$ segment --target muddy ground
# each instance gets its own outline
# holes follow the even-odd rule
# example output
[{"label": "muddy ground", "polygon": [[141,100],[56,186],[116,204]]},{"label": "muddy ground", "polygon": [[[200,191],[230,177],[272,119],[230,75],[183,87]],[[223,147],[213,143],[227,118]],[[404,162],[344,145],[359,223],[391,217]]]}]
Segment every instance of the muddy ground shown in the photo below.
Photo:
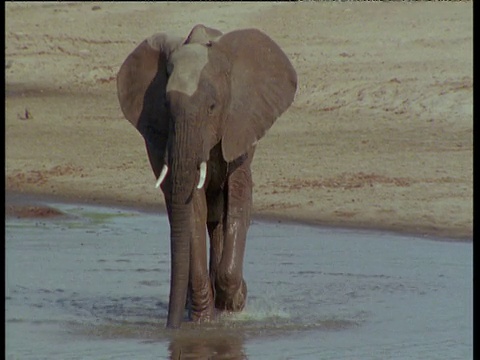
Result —
[{"label": "muddy ground", "polygon": [[155,179],[149,165],[141,136],[123,117],[117,100],[115,77],[122,62],[138,43],[155,32],[163,31],[185,36],[195,24],[201,23],[225,31],[255,26],[270,35],[287,53],[298,73],[298,90],[293,105],[275,124],[258,145],[253,166],[255,215],[337,226],[376,228],[464,239],[472,239],[473,61],[473,14],[471,2],[399,2],[361,3],[347,2],[245,3],[6,3],[6,189],[8,193],[38,194],[94,203],[110,203],[163,210],[163,195],[154,187]]}]

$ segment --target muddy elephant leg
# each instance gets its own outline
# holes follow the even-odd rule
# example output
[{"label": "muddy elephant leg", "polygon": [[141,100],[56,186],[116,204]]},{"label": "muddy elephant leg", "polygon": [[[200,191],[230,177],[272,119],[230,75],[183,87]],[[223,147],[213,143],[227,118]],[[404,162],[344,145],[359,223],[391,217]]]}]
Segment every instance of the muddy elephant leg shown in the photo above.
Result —
[{"label": "muddy elephant leg", "polygon": [[[217,162],[209,168],[209,174],[220,174],[219,178],[212,177],[211,184],[214,183],[206,192],[208,212],[207,219],[207,227],[210,240],[210,257],[209,270],[210,278],[214,294],[214,298],[216,297],[215,288],[216,277],[222,256],[224,241],[224,222],[226,210],[225,206],[226,189],[223,187],[224,177],[227,173],[227,164],[222,162]],[[219,148],[217,156],[221,157],[221,148]]]},{"label": "muddy elephant leg", "polygon": [[215,307],[221,310],[238,311],[243,309],[245,305],[247,293],[247,289],[246,284],[243,278],[243,263],[247,232],[249,227],[252,197],[252,183],[250,167],[253,154],[242,161],[229,175],[227,182],[227,204],[226,217],[224,223],[224,243],[221,258],[216,277],[215,286],[216,293],[215,302]]},{"label": "muddy elephant leg", "polygon": [[213,292],[207,266],[206,229],[207,208],[204,190],[199,190],[194,192],[194,199],[195,229],[191,244],[190,267],[190,279],[189,283],[190,287],[191,305],[191,316],[193,321],[200,321],[212,319],[214,311]]},{"label": "muddy elephant leg", "polygon": [[216,297],[215,290],[215,283],[218,270],[220,263],[223,250],[224,235],[223,226],[223,218],[222,221],[207,222],[207,226],[210,239],[210,256],[209,273],[212,286],[214,293],[214,298]]}]

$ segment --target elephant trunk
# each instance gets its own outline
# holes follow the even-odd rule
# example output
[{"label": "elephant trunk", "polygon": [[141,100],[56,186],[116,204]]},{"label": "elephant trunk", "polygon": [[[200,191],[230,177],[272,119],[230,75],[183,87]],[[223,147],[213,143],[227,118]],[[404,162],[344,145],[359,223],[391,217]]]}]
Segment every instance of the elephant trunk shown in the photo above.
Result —
[{"label": "elephant trunk", "polygon": [[167,327],[172,328],[179,328],[182,321],[185,307],[189,279],[190,249],[190,244],[193,233],[193,215],[192,206],[189,204],[177,205],[179,204],[172,204],[171,209],[171,275],[170,292],[168,316],[167,323]]},{"label": "elephant trunk", "polygon": [[193,204],[193,195],[197,182],[198,165],[196,156],[192,151],[193,132],[187,128],[182,128],[181,122],[176,122],[175,137],[172,146],[171,157],[169,161],[171,165],[171,174],[170,178],[171,184],[170,226],[171,234],[171,277],[169,307],[167,323],[167,327],[172,328],[180,327],[185,308],[189,279],[189,268],[191,252],[191,242],[194,235],[195,219]]}]

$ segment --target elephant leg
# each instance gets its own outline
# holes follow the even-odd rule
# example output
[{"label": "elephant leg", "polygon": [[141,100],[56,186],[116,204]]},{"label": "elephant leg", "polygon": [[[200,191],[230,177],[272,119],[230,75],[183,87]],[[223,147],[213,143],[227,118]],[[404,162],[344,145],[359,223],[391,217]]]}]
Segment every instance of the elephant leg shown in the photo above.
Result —
[{"label": "elephant leg", "polygon": [[243,278],[243,263],[246,241],[246,237],[250,222],[250,217],[252,198],[252,181],[250,168],[250,164],[253,156],[253,152],[237,164],[233,164],[233,169],[229,175],[227,182],[227,204],[224,235],[224,242],[222,254],[216,277],[215,286],[216,294],[215,305],[219,310],[238,311],[243,309],[245,305],[247,293],[247,289],[246,284]]},{"label": "elephant leg", "polygon": [[222,256],[224,240],[224,215],[225,211],[224,190],[223,188],[215,188],[214,191],[207,192],[207,202],[208,210],[207,227],[210,240],[210,259],[209,270],[212,287],[214,291],[214,299],[215,297],[215,285],[216,277]]},{"label": "elephant leg", "polygon": [[207,227],[210,239],[210,256],[209,273],[212,286],[214,293],[214,298],[216,297],[215,290],[215,283],[218,270],[220,263],[223,250],[224,235],[223,226],[223,221],[217,221],[213,222],[208,222]]},{"label": "elephant leg", "polygon": [[193,203],[194,201],[195,229],[191,244],[190,265],[190,274],[191,316],[193,321],[200,321],[212,319],[214,311],[213,292],[207,266],[206,231],[206,226],[207,208],[204,190],[194,191]]}]

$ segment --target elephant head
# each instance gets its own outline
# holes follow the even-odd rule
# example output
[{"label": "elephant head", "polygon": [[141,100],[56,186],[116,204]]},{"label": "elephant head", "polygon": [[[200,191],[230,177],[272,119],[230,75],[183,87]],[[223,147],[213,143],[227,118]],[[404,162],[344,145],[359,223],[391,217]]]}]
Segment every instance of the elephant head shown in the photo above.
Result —
[{"label": "elephant head", "polygon": [[217,30],[197,24],[185,40],[162,33],[156,34],[145,40],[126,58],[117,76],[117,88],[119,101],[124,115],[144,137],[151,166],[165,195],[171,228],[171,244],[172,270],[169,309],[167,327],[178,327],[181,321],[188,283],[189,262],[193,212],[192,197],[195,191],[202,191],[206,180],[206,165],[213,147],[219,145],[224,162],[229,163],[243,155],[261,138],[274,122],[292,103],[296,89],[296,73],[287,57],[276,43],[258,29],[237,30],[224,34]]}]

